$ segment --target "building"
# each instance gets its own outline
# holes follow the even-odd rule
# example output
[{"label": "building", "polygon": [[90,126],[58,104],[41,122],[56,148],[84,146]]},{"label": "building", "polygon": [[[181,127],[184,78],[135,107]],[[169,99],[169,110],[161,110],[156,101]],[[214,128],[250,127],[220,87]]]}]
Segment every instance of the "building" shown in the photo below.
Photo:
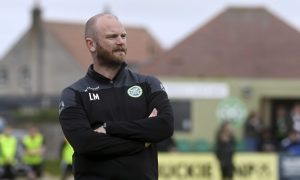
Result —
[{"label": "building", "polygon": [[[57,99],[62,89],[85,75],[87,69],[92,59],[85,45],[84,36],[84,23],[76,23],[56,22],[46,21],[41,18],[41,9],[35,6],[32,12],[32,25],[28,30],[4,57],[0,63],[0,107],[5,108],[10,108],[22,105],[44,106],[57,105]],[[145,28],[139,27],[126,27],[127,33],[130,38],[128,40],[128,63],[130,68],[137,68],[141,65],[151,62],[159,54],[163,51],[160,45]]]},{"label": "building", "polygon": [[226,9],[203,26],[197,29],[187,37],[172,48],[164,53],[150,65],[141,70],[142,73],[153,74],[161,77],[172,101],[176,118],[175,127],[178,132],[174,135],[178,139],[204,139],[213,142],[216,130],[220,122],[225,120],[234,121],[239,140],[242,139],[243,124],[248,113],[252,110],[260,112],[265,125],[271,128],[275,135],[277,128],[276,123],[276,111],[282,106],[288,113],[294,104],[300,101],[300,50],[300,32],[264,8],[258,7],[251,8],[231,7]]}]

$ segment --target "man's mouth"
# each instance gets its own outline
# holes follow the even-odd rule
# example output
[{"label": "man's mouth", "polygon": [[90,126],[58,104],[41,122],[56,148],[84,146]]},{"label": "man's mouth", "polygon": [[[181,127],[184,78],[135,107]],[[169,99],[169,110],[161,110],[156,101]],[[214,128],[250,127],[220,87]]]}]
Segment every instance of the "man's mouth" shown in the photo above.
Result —
[{"label": "man's mouth", "polygon": [[121,52],[126,53],[126,50],[124,48],[121,48],[113,50],[113,52]]}]

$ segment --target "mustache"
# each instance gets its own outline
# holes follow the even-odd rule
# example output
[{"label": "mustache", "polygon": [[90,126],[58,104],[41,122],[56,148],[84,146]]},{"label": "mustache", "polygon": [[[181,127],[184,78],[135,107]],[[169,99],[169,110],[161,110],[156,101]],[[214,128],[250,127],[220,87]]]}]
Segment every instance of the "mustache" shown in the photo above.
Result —
[{"label": "mustache", "polygon": [[117,47],[119,48],[115,48],[114,47],[113,52],[120,51],[127,52],[127,48],[125,47]]}]

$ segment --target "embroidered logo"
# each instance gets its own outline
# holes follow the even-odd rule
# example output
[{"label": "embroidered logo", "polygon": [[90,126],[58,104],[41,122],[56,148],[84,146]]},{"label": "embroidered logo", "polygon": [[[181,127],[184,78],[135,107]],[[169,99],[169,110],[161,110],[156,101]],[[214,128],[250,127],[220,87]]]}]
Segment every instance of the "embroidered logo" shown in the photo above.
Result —
[{"label": "embroidered logo", "polygon": [[60,114],[62,110],[63,110],[65,106],[64,101],[61,101],[59,105],[59,114]]},{"label": "embroidered logo", "polygon": [[100,87],[98,86],[96,87],[87,87],[84,91],[84,92],[88,92],[89,90],[94,91],[99,90]]},{"label": "embroidered logo", "polygon": [[98,93],[89,93],[89,97],[90,101],[99,100],[100,100],[99,95]]},{"label": "embroidered logo", "polygon": [[142,95],[143,91],[141,87],[136,85],[131,87],[130,87],[127,92],[129,96],[136,98],[140,97]]}]

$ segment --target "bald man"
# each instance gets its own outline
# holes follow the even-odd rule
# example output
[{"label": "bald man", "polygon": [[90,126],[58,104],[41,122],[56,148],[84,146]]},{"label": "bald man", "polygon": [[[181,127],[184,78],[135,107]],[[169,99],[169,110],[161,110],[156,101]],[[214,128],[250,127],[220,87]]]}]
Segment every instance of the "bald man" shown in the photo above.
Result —
[{"label": "bald man", "polygon": [[64,134],[74,149],[73,160],[73,173],[76,180],[158,180],[158,167],[156,143],[170,137],[173,133],[173,114],[168,97],[160,81],[156,77],[141,75],[130,71],[126,66],[127,43],[126,42],[127,36],[125,28],[115,15],[103,13],[92,17],[87,21],[85,29],[85,39],[87,48],[92,57],[93,61],[84,77],[62,91],[59,109],[60,114],[59,119]]}]

